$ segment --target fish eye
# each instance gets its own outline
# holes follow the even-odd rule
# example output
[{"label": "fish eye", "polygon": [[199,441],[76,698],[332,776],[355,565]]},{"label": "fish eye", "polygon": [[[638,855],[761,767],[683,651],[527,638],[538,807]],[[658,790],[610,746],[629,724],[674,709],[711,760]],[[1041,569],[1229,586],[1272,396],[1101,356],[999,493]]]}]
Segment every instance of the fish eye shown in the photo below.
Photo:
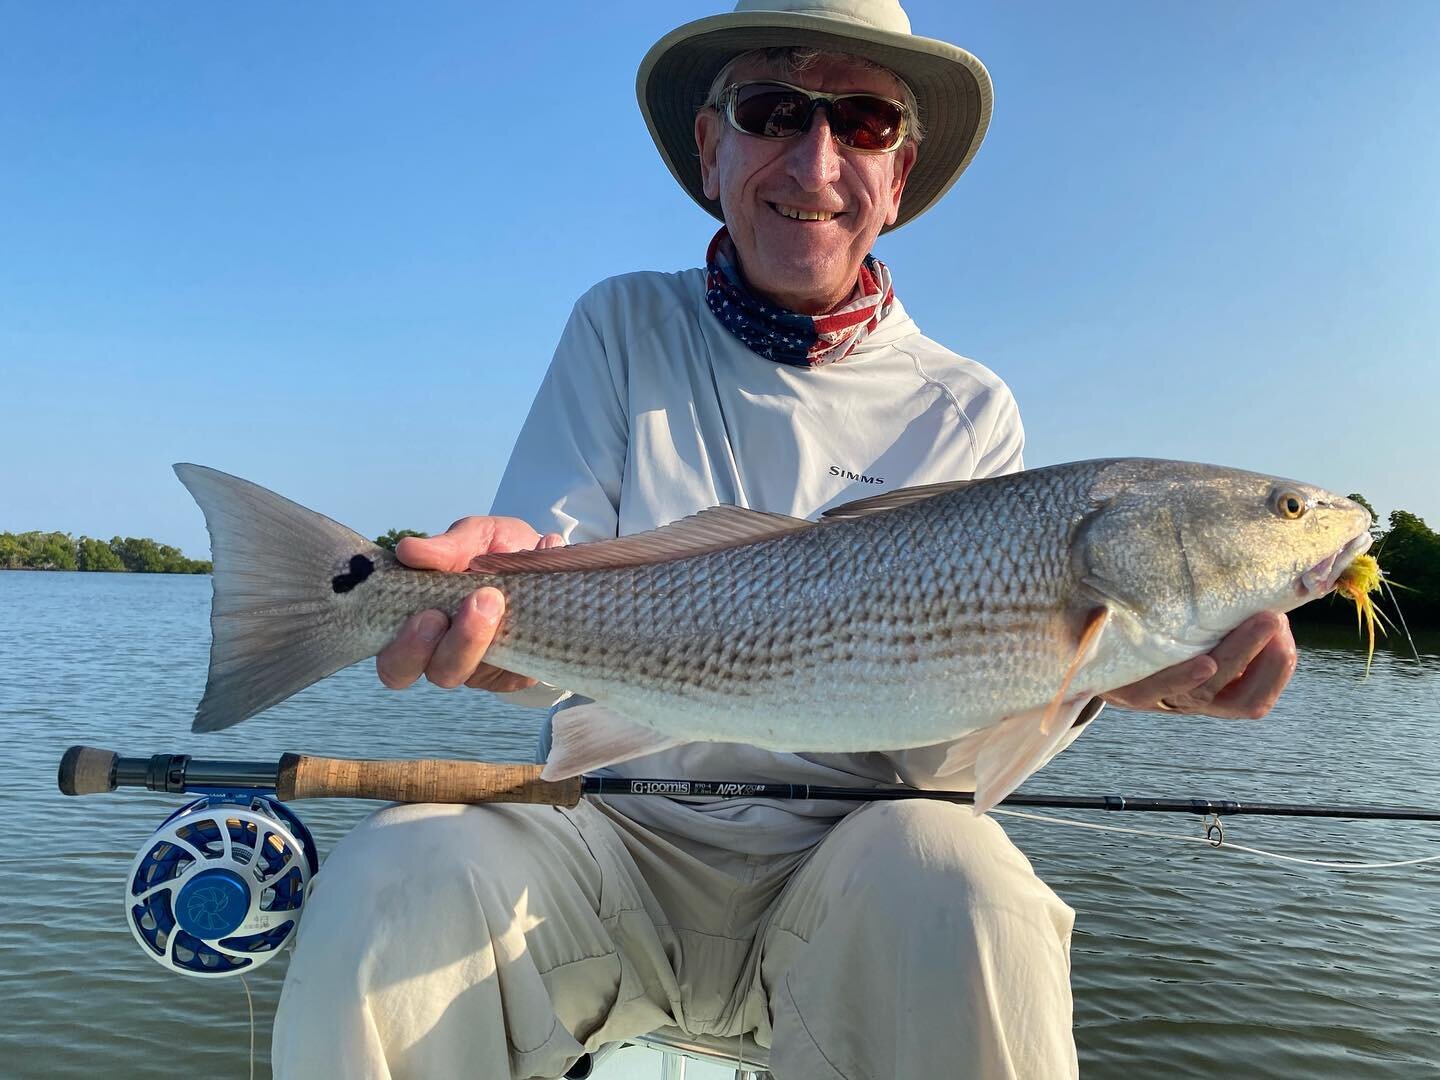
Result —
[{"label": "fish eye", "polygon": [[1272,504],[1276,513],[1283,518],[1293,520],[1302,517],[1308,509],[1308,503],[1303,496],[1293,491],[1285,490],[1280,490],[1272,498]]}]

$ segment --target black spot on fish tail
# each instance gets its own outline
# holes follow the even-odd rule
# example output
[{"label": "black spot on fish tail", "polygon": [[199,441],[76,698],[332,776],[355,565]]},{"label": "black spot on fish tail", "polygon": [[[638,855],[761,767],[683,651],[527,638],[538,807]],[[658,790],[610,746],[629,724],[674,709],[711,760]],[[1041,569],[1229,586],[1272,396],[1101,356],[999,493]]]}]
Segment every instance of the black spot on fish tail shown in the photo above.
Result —
[{"label": "black spot on fish tail", "polygon": [[335,593],[344,593],[349,591],[369,577],[375,569],[374,564],[368,557],[357,553],[349,560],[349,572],[336,575],[332,580],[332,587]]}]

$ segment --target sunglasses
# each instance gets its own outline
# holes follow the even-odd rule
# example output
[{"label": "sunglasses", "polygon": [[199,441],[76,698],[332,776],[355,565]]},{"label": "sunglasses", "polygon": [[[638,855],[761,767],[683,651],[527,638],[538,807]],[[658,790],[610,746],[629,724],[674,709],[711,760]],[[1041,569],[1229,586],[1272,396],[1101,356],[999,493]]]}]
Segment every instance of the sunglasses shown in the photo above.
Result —
[{"label": "sunglasses", "polygon": [[864,93],[826,94],[775,81],[754,81],[730,85],[720,94],[716,107],[736,131],[763,138],[781,139],[794,137],[808,130],[816,109],[824,103],[831,133],[834,139],[850,149],[870,153],[889,153],[900,147],[908,130],[910,114],[903,103],[874,94]]}]

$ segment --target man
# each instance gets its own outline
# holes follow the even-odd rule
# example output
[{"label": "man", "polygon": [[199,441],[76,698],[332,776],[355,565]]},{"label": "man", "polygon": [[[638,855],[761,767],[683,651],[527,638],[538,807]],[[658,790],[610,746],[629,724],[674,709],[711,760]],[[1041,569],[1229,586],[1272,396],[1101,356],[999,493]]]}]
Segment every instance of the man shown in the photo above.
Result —
[{"label": "man", "polygon": [[[336,848],[316,884],[276,1021],[277,1075],[558,1077],[588,1049],[669,1023],[716,1037],[754,1032],[778,1078],[1046,1077],[1075,1075],[1067,954],[1073,914],[1039,879],[993,821],[956,806],[915,801],[847,806],[639,799],[585,802],[573,811],[531,807],[395,807],[374,815]],[[923,337],[895,297],[888,269],[868,255],[878,233],[916,217],[946,191],[975,154],[990,115],[989,75],[972,55],[944,43],[912,36],[899,5],[884,0],[777,1],[690,24],[661,40],[641,64],[641,106],[666,165],[700,205],[725,221],[700,271],[625,275],[599,284],[577,303],[500,487],[494,516],[461,520],[440,538],[405,541],[397,554],[414,566],[460,571],[478,554],[632,534],[725,502],[804,517],[866,494],[1021,469],[1022,427],[1008,388],[989,371]],[[618,766],[620,773],[848,784],[966,785],[973,778],[947,764],[946,746],[887,752],[879,716],[874,754],[782,755],[740,745],[693,744]],[[1131,707],[1240,716],[1264,713],[1289,677],[1295,654],[1284,619],[1255,618],[1212,653],[1109,696]],[[418,679],[556,699],[559,692],[483,663],[505,599],[486,588],[454,612],[420,612],[376,661],[383,682],[399,688]]]}]

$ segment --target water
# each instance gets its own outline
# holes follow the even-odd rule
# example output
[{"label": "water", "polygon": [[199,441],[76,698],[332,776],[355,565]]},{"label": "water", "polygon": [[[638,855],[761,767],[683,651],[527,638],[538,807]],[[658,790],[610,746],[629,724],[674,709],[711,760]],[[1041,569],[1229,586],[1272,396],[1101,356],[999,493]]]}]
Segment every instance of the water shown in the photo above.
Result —
[{"label": "water", "polygon": [[[192,737],[187,725],[205,678],[209,578],[192,577],[0,572],[0,729],[7,733],[11,767],[0,797],[0,1075],[49,1077],[247,1075],[250,1031],[244,990],[238,980],[199,981],[171,975],[141,954],[122,921],[121,895],[129,861],[181,797],[135,792],[70,800],[55,791],[55,765],[66,746],[83,742],[135,755],[166,751],[214,757],[272,758],[287,750],[353,756],[461,756],[528,761],[539,714],[497,705],[484,694],[421,687],[400,695],[382,690],[365,664],[325,681],[262,717],[219,735]],[[1440,1071],[1440,870],[1433,866],[1343,874],[1297,868],[1191,844],[1006,820],[1006,826],[1046,880],[1079,912],[1073,954],[1077,1038],[1085,1077],[1436,1077]],[[1302,640],[1301,671],[1273,715],[1258,724],[1110,713],[1028,786],[1029,790],[1440,805],[1431,749],[1440,733],[1440,639],[1422,640],[1423,663],[1380,650],[1368,681],[1353,636],[1326,632]],[[1307,857],[1379,860],[1440,853],[1440,825],[1236,819],[1226,826],[1229,839]],[[270,1023],[285,968],[283,956],[248,976],[257,1011],[257,1076],[265,1076]],[[324,853],[372,804],[335,801],[297,804]],[[1087,820],[1198,834],[1198,821],[1187,817],[1090,814]]]}]

